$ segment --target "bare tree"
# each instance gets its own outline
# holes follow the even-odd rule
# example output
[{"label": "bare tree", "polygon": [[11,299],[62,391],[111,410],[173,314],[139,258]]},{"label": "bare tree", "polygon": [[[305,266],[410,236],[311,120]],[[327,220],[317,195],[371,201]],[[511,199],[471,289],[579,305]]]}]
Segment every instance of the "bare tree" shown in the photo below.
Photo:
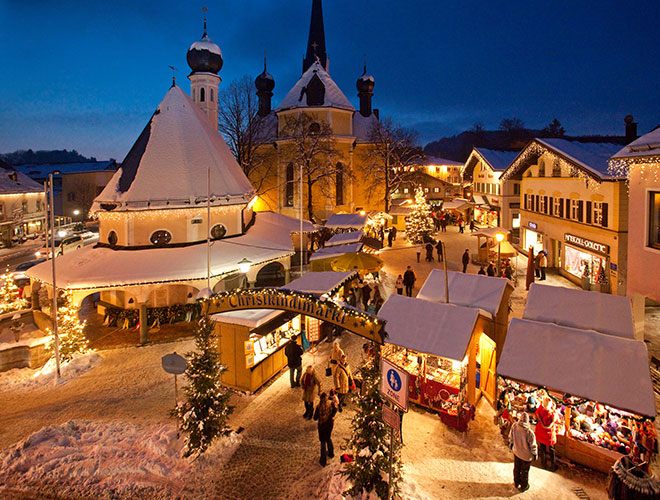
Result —
[{"label": "bare tree", "polygon": [[313,190],[315,186],[324,196],[329,197],[333,194],[337,174],[341,172],[342,175],[351,176],[350,171],[338,165],[335,161],[339,155],[336,149],[332,129],[325,120],[316,120],[305,112],[285,117],[280,137],[290,139],[286,147],[291,149],[290,158],[298,173],[302,168],[302,177],[307,193],[307,212],[309,220],[314,221],[313,204]]},{"label": "bare tree", "polygon": [[252,78],[247,75],[231,82],[219,95],[219,130],[225,139],[232,153],[257,192],[261,194],[265,179],[270,175],[273,163],[270,158],[273,153],[269,147],[263,145],[268,134],[267,128],[269,116],[263,118],[258,115],[258,103]]},{"label": "bare tree", "polygon": [[423,156],[423,152],[417,141],[417,132],[407,129],[393,123],[391,119],[387,118],[374,124],[370,134],[370,145],[364,156],[366,167],[364,180],[372,189],[368,190],[368,196],[382,196],[385,212],[389,212],[391,195],[399,188],[402,183],[408,181]]}]

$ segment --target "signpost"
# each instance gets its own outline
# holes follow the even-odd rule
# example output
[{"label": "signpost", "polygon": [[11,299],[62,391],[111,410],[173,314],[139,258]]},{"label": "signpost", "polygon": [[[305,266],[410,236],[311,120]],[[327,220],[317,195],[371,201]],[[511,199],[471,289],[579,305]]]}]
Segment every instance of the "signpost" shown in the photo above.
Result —
[{"label": "signpost", "polygon": [[164,371],[174,375],[175,391],[175,405],[178,404],[178,396],[177,375],[180,375],[184,373],[187,367],[187,362],[185,358],[175,352],[174,353],[168,354],[162,357],[161,361]]}]

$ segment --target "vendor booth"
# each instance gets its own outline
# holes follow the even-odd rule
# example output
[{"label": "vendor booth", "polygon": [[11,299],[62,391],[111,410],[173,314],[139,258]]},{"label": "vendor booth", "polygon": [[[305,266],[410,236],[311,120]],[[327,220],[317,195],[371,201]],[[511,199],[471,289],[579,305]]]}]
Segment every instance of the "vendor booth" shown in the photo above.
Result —
[{"label": "vendor booth", "polygon": [[[495,375],[491,361],[494,356],[494,345],[486,332],[491,327],[486,314],[476,309],[406,297],[392,294],[377,315],[386,322],[387,337],[382,356],[409,372],[409,397],[410,401],[438,412],[443,423],[462,431],[466,431],[469,421],[473,418],[475,406],[481,395],[480,383],[495,385]],[[481,368],[477,371],[477,362]]]},{"label": "vendor booth", "polygon": [[366,213],[351,213],[349,214],[332,214],[327,221],[324,226],[337,232],[344,231],[349,231],[362,230],[367,222],[367,217]]},{"label": "vendor booth", "polygon": [[361,251],[364,246],[361,242],[344,244],[321,248],[313,253],[309,260],[310,262],[311,271],[315,272],[332,271],[331,262],[334,259],[343,255]]},{"label": "vendor booth", "polygon": [[480,263],[488,263],[489,259],[489,254],[493,249],[497,252],[497,243],[496,234],[504,234],[503,241],[508,239],[509,230],[501,227],[490,227],[471,233],[471,235],[477,237],[477,249],[478,249],[476,261]]},{"label": "vendor booth", "polygon": [[357,243],[361,242],[364,236],[364,232],[361,230],[357,231],[351,231],[344,233],[338,233],[334,235],[328,240],[325,242],[324,247],[331,247],[340,245],[344,245]]}]

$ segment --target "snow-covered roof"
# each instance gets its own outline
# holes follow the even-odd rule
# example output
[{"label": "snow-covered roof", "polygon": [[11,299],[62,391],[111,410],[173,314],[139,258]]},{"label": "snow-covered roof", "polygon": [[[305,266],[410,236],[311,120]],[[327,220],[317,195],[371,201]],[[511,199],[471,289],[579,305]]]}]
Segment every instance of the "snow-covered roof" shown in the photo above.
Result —
[{"label": "snow-covered roof", "polygon": [[463,361],[480,312],[474,309],[449,304],[429,302],[425,300],[393,294],[389,297],[378,312],[378,317],[386,321],[385,329],[387,333],[386,343],[392,344],[421,352],[459,361]]},{"label": "snow-covered roof", "polygon": [[121,167],[94,201],[92,212],[101,209],[101,204],[120,204],[115,210],[140,210],[164,207],[192,207],[207,202],[208,169],[210,169],[210,192],[213,205],[247,204],[254,195],[253,188],[222,137],[199,108],[178,86],[172,86],[169,90],[123,162]]},{"label": "snow-covered roof", "polygon": [[372,138],[372,132],[374,125],[378,124],[378,119],[373,112],[365,118],[361,113],[357,112],[353,116],[353,134],[359,142],[371,142]]},{"label": "snow-covered roof", "polygon": [[[480,157],[495,171],[505,171],[513,161],[516,158],[520,151],[504,151],[481,148],[474,148],[470,156],[475,154]],[[470,161],[469,157],[466,164]]]},{"label": "snow-covered roof", "polygon": [[102,171],[113,171],[117,170],[117,163],[113,160],[102,161],[75,163],[69,163],[25,164],[13,167],[17,170],[34,179],[46,179],[51,172],[57,178],[64,174],[69,174]]},{"label": "snow-covered roof", "polygon": [[304,93],[308,84],[314,75],[318,75],[325,88],[324,99],[322,106],[344,109],[350,111],[354,111],[355,109],[348,100],[318,60],[307,69],[296,83],[287,94],[276,111],[282,111],[288,109],[303,107],[308,107],[306,97]]},{"label": "snow-covered roof", "polygon": [[325,247],[330,247],[338,245],[342,245],[352,243],[360,242],[364,236],[364,232],[361,230],[357,231],[352,231],[344,233],[339,233],[332,236],[329,240],[325,242]]},{"label": "snow-covered roof", "polygon": [[214,322],[225,323],[244,326],[250,328],[256,328],[276,318],[281,315],[286,313],[286,311],[269,309],[246,309],[248,310],[230,311],[216,314],[209,316]]},{"label": "snow-covered roof", "polygon": [[497,369],[499,375],[536,385],[550,388],[576,396],[607,404],[616,408],[651,417],[656,415],[654,395],[649,372],[647,348],[643,342],[595,332],[522,319],[514,318],[509,325],[507,337]]},{"label": "snow-covered roof", "polygon": [[346,254],[360,251],[362,247],[362,243],[351,243],[353,244],[338,245],[330,247],[322,248],[318,250],[311,256],[309,260],[311,261],[330,258],[340,256]]},{"label": "snow-covered roof", "polygon": [[472,236],[485,236],[491,238],[495,238],[498,233],[506,234],[510,233],[510,230],[500,227],[487,227],[471,233]]},{"label": "snow-covered roof", "polygon": [[[263,212],[257,212],[259,218],[263,222],[273,225],[273,227],[279,227],[288,229],[289,233],[300,233],[300,219],[269,211],[265,211]],[[303,223],[302,228],[304,233],[317,231],[317,228],[310,221],[303,219]]]},{"label": "snow-covered roof", "polygon": [[602,333],[632,339],[634,338],[634,330],[631,303],[628,297],[533,283],[530,288],[524,313],[523,318],[531,320],[545,322],[585,330],[593,330]]},{"label": "snow-covered roof", "polygon": [[[449,303],[483,310],[495,316],[503,299],[506,288],[512,286],[507,279],[491,277],[481,275],[447,271],[447,278],[449,289]],[[433,269],[427,278],[419,292],[417,298],[435,302],[445,302],[445,281],[444,272],[438,269]]]},{"label": "snow-covered roof", "polygon": [[653,130],[637,139],[621,149],[615,154],[612,157],[613,160],[621,158],[632,158],[654,156],[660,155],[660,125]]},{"label": "snow-covered roof", "polygon": [[434,156],[427,156],[423,162],[423,165],[438,166],[462,166],[464,163]]},{"label": "snow-covered roof", "polygon": [[607,170],[609,158],[621,149],[620,144],[604,143],[584,143],[555,138],[548,138],[544,139],[534,139],[582,167],[596,174],[600,177],[610,177]]},{"label": "snow-covered roof", "polygon": [[322,272],[309,272],[285,285],[280,288],[296,291],[311,293],[320,295],[333,292],[347,281],[353,278],[358,273],[354,271],[338,272],[332,271],[326,271]]},{"label": "snow-covered roof", "polygon": [[462,199],[457,198],[450,201],[445,201],[442,205],[442,210],[451,210],[449,209],[458,210],[462,210],[468,208],[470,204],[468,200]]},{"label": "snow-covered roof", "polygon": [[[169,248],[153,248],[138,250],[115,250],[108,248],[87,246],[73,252],[67,253],[57,258],[57,285],[62,288],[79,289],[105,288],[153,283],[189,281],[207,279],[207,247],[206,242],[189,246]],[[286,216],[272,217],[257,212],[255,222],[245,235],[214,241],[211,247],[211,276],[218,276],[239,272],[238,262],[245,257],[255,265],[290,256],[294,253]],[[24,273],[28,276],[47,283],[52,283],[51,266],[48,261],[31,268]]]},{"label": "snow-covered roof", "polygon": [[221,51],[218,45],[211,40],[205,32],[203,37],[199,40],[191,44],[188,50],[205,50],[218,55],[222,57]]},{"label": "snow-covered roof", "polygon": [[349,214],[332,214],[325,224],[325,227],[332,228],[346,228],[363,229],[367,220],[367,215],[362,215],[359,213],[351,213]]},{"label": "snow-covered roof", "polygon": [[412,209],[410,206],[396,205],[392,205],[389,212],[390,215],[405,216],[409,215],[412,211]]},{"label": "snow-covered roof", "polygon": [[23,173],[17,170],[15,171],[3,168],[0,168],[0,194],[36,193],[44,190],[43,186],[32,179]]}]

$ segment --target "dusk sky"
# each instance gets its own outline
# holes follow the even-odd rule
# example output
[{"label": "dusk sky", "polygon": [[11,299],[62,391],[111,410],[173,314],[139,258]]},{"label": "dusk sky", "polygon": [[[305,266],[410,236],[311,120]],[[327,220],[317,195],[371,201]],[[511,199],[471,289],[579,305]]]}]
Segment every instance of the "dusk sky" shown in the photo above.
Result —
[{"label": "dusk sky", "polygon": [[[560,1],[537,2],[350,0],[326,0],[323,5],[330,74],[354,105],[358,103],[355,85],[366,52],[369,72],[375,76],[374,107],[403,124],[418,129],[422,143],[468,129],[477,121],[494,130],[503,117],[520,117],[528,127],[542,128],[556,116],[570,134],[623,134],[623,116],[634,114],[641,134],[660,124],[659,5],[657,0],[637,1],[629,4],[616,0],[593,2]],[[177,68],[177,83],[188,93],[186,51],[202,34],[202,2],[118,0],[110,1],[0,0],[0,97],[0,153],[23,149],[75,149],[88,156],[122,160],[171,84],[170,64]],[[268,70],[276,78],[275,107],[299,77],[308,34],[311,0],[225,0],[208,3],[208,35],[223,50],[222,86],[245,74],[255,76],[261,72],[264,49],[268,56]]]}]

